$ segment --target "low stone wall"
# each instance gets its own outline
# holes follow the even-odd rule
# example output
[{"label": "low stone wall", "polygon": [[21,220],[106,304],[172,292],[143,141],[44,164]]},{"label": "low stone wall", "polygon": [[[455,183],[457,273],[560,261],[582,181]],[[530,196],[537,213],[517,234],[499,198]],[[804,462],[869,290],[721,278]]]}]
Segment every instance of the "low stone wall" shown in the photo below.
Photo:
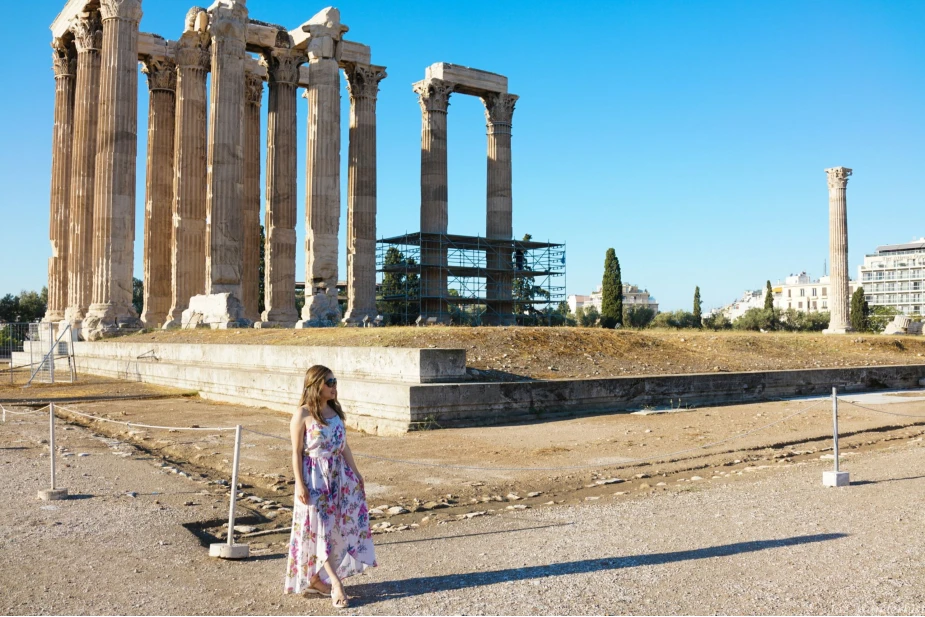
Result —
[{"label": "low stone wall", "polygon": [[195,390],[204,398],[290,412],[298,401],[305,369],[314,364],[328,365],[339,377],[341,397],[351,427],[377,434],[401,434],[414,429],[498,424],[568,415],[633,411],[644,407],[697,406],[761,401],[794,396],[828,394],[833,386],[845,391],[920,387],[925,381],[925,365],[632,377],[605,379],[571,379],[505,383],[465,382],[465,350],[231,345],[192,345],[101,342],[75,344],[78,372],[102,375]]}]

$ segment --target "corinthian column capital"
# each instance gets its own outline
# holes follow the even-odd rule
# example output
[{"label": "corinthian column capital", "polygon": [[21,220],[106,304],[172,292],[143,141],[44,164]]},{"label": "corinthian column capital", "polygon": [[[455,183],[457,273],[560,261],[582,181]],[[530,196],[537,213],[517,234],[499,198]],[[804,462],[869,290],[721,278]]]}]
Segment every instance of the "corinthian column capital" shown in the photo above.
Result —
[{"label": "corinthian column capital", "polygon": [[347,81],[347,90],[352,101],[359,99],[367,99],[376,100],[379,89],[379,82],[383,79],[387,77],[385,67],[372,65],[352,64],[345,68],[345,73]]},{"label": "corinthian column capital", "polygon": [[264,80],[262,76],[256,73],[250,72],[245,72],[245,95],[247,104],[255,105],[259,107],[262,103],[263,89]]},{"label": "corinthian column capital", "polygon": [[272,84],[279,83],[298,85],[299,81],[299,67],[308,60],[306,53],[300,50],[278,47],[264,51],[259,63],[268,69],[268,82]]},{"label": "corinthian column capital", "polygon": [[828,186],[830,189],[837,188],[846,188],[849,176],[853,173],[852,169],[844,167],[834,167],[825,170],[828,180]]},{"label": "corinthian column capital", "polygon": [[177,66],[183,68],[187,68],[208,70],[211,63],[211,56],[208,44],[208,38],[195,31],[186,31],[181,36],[176,46],[175,56]]},{"label": "corinthian column capital", "polygon": [[53,52],[52,58],[53,60],[53,69],[56,77],[74,77],[76,74],[76,66],[77,62],[76,55],[76,50],[74,46],[63,43],[61,39],[56,39],[52,42]]},{"label": "corinthian column capital", "polygon": [[517,95],[504,93],[487,93],[481,97],[485,107],[485,113],[486,121],[489,127],[497,123],[510,125],[516,102],[520,98]]},{"label": "corinthian column capital", "polygon": [[433,112],[446,113],[449,105],[449,99],[455,85],[440,79],[426,79],[413,84],[413,89],[419,96],[419,103],[423,112]]},{"label": "corinthian column capital", "polygon": [[74,34],[75,44],[78,51],[100,51],[102,47],[103,32],[101,19],[99,12],[95,11],[86,16],[74,19],[70,25],[70,31]]},{"label": "corinthian column capital", "polygon": [[172,59],[164,58],[155,58],[151,56],[145,56],[142,60],[142,71],[147,77],[149,89],[152,92],[159,90],[176,91],[177,77],[177,64]]},{"label": "corinthian column capital", "polygon": [[113,19],[121,19],[137,23],[141,21],[142,15],[141,0],[100,0],[100,11],[104,20]]}]

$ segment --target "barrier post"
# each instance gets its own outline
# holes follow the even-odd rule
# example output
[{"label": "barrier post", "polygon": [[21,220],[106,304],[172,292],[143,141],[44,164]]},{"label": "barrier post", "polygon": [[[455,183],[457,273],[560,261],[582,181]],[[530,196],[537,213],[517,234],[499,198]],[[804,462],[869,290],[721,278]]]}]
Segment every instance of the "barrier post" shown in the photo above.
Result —
[{"label": "barrier post", "polygon": [[49,403],[49,451],[50,465],[51,485],[51,489],[41,490],[38,493],[38,498],[44,500],[57,500],[66,499],[68,495],[66,488],[56,488],[56,482],[55,477],[56,473],[55,462],[56,451],[55,444],[55,408],[54,403]]},{"label": "barrier post", "polygon": [[238,489],[238,474],[241,444],[242,426],[237,424],[235,434],[235,448],[233,460],[232,479],[231,486],[227,543],[215,543],[210,545],[209,556],[227,559],[244,559],[249,557],[249,546],[245,544],[234,544],[234,526],[236,502],[236,497]]},{"label": "barrier post", "polygon": [[833,421],[833,441],[834,471],[823,471],[823,485],[833,487],[848,486],[850,482],[849,472],[844,472],[839,470],[839,447],[838,440],[839,436],[838,429],[838,408],[837,389],[833,386],[832,391]]}]

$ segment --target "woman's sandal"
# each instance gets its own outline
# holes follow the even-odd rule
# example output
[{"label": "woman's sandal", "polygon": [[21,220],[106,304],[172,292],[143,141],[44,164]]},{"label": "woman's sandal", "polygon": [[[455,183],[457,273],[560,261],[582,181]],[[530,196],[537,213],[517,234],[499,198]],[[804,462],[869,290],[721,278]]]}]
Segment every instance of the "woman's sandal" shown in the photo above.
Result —
[{"label": "woman's sandal", "polygon": [[303,592],[307,595],[318,595],[324,597],[331,597],[331,589],[322,589],[315,586],[316,584],[321,582],[319,578],[316,581],[311,583]]}]

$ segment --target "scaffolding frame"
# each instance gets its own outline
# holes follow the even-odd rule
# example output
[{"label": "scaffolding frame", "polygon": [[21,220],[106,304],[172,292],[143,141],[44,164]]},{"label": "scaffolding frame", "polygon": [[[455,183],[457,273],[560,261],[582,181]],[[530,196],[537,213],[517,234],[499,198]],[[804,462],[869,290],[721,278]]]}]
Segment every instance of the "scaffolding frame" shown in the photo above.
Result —
[{"label": "scaffolding frame", "polygon": [[[377,281],[380,291],[376,300],[389,324],[418,322],[464,325],[527,325],[552,322],[552,312],[565,297],[566,245],[562,243],[489,238],[452,234],[416,232],[377,240]],[[399,263],[386,264],[391,249],[398,251]]]}]

